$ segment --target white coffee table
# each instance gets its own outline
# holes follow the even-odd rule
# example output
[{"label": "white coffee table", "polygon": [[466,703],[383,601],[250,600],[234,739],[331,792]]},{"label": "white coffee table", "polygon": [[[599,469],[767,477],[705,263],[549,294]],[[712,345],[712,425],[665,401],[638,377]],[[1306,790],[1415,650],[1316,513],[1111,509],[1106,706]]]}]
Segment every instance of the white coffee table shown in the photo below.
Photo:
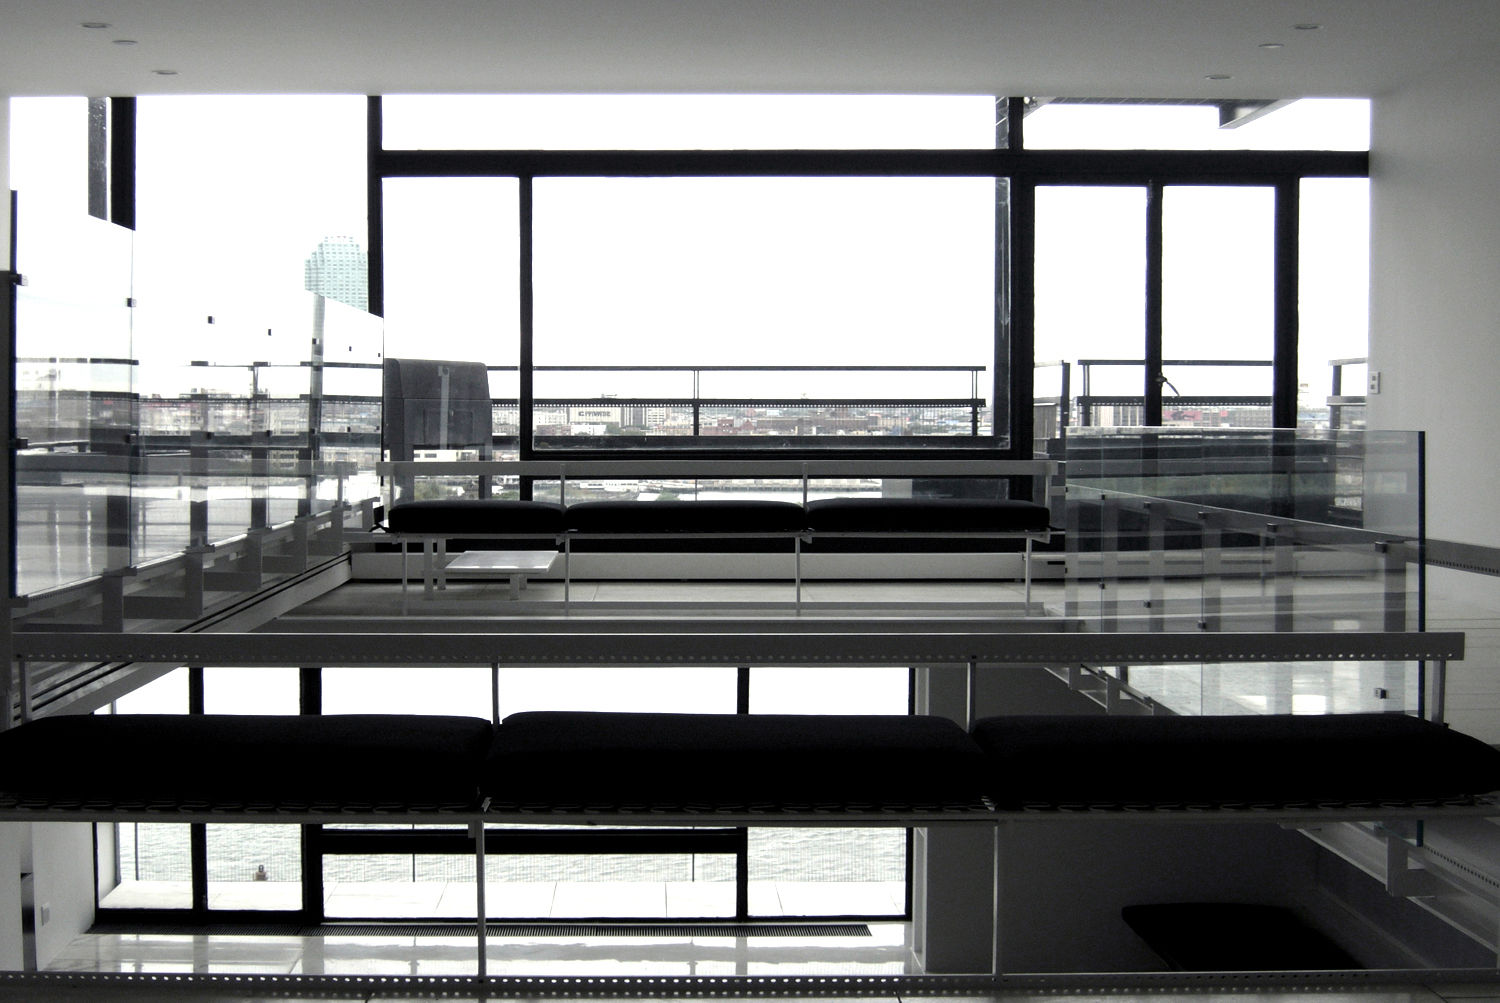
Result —
[{"label": "white coffee table", "polygon": [[510,585],[509,598],[518,599],[522,589],[526,588],[528,576],[536,576],[550,572],[561,555],[555,550],[539,551],[469,551],[457,556],[438,572],[437,579],[438,588],[445,588],[446,578],[490,578],[507,577]]}]

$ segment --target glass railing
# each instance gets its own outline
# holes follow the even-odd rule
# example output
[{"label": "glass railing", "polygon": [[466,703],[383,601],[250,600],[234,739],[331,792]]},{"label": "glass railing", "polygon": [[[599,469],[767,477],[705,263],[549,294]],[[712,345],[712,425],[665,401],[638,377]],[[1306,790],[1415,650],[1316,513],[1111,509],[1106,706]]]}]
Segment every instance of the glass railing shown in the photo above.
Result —
[{"label": "glass railing", "polygon": [[[1221,629],[1228,618],[1254,629],[1328,628],[1326,618],[1357,619],[1363,629],[1414,629],[1421,617],[1420,560],[1422,541],[1422,434],[1414,432],[1301,432],[1259,429],[1206,431],[1138,429],[1074,429],[1053,445],[1066,464],[1069,578],[1077,587],[1076,611],[1104,618],[1134,617],[1133,602],[1155,619],[1164,613],[1162,591],[1174,579],[1191,580],[1199,593],[1171,600],[1168,609],[1186,609],[1191,629]],[[1084,584],[1107,594],[1085,595]]]},{"label": "glass railing", "polygon": [[[321,343],[332,330],[353,360],[284,362],[162,364],[135,359],[129,336],[98,345],[98,328],[64,307],[71,292],[50,285],[45,270],[18,291],[14,402],[17,448],[14,456],[16,593],[25,595],[114,572],[328,511],[340,501],[376,497],[380,491],[373,470],[380,457],[380,319],[336,304],[305,314],[321,325],[301,343]],[[122,289],[114,327],[130,333],[130,307]]]},{"label": "glass railing", "polygon": [[[1054,458],[1066,460],[1066,597],[1063,611],[1093,630],[1279,632],[1324,630],[1407,631],[1424,629],[1423,435],[1419,432],[1115,429],[1073,429],[1052,442]],[[1358,710],[1409,710],[1417,707],[1420,667],[1410,663],[1250,665],[1129,666],[1118,678],[1181,713],[1319,713]]]}]

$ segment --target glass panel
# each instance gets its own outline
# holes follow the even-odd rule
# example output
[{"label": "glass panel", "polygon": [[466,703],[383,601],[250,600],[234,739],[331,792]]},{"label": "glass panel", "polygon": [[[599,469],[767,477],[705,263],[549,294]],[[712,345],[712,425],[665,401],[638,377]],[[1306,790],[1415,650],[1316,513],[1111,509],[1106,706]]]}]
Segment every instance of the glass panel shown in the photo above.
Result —
[{"label": "glass panel", "polygon": [[[900,915],[905,912],[907,830],[876,828],[820,830],[788,829],[751,829],[749,847],[750,909],[757,916],[865,915],[877,916]],[[851,670],[832,667],[761,666],[751,669],[750,708],[752,713],[817,714],[908,714],[910,707],[910,670],[906,668],[857,669],[858,686],[852,686]]]},{"label": "glass panel", "polygon": [[1270,427],[1271,362],[1274,345],[1274,228],[1275,192],[1273,188],[1167,186],[1163,206],[1163,292],[1162,297],[1163,425],[1195,427]]},{"label": "glass panel", "polygon": [[1422,536],[1422,433],[1321,432],[1073,429],[1066,438],[1068,609],[1107,630],[1409,630],[1418,622],[1423,601],[1416,543]]},{"label": "glass panel", "polygon": [[212,910],[299,910],[302,904],[301,831],[299,826],[211,824],[206,826],[208,877],[208,906]]},{"label": "glass panel", "polygon": [[22,594],[75,581],[132,563],[130,441],[138,426],[130,301],[133,245],[131,232],[88,216],[88,101],[83,98],[20,98],[10,100],[10,178],[17,200],[15,265],[26,281],[16,290],[15,403],[17,435],[30,445],[16,454],[17,588]]},{"label": "glass panel", "polygon": [[904,667],[868,668],[853,669],[830,667],[757,666],[752,668],[750,683],[750,709],[751,713],[814,714],[908,714],[910,707],[910,670]]},{"label": "glass panel", "polygon": [[[338,496],[340,473],[349,492],[373,484],[379,385],[358,372],[380,363],[380,322],[366,313],[365,99],[355,96],[144,97],[138,102],[137,205],[140,220],[135,277],[139,299],[135,346],[143,408],[141,450],[150,504],[168,511],[175,533],[151,537],[152,549],[163,553],[329,508]],[[367,471],[362,479],[322,464],[345,459]],[[183,472],[183,456],[204,461],[208,473]]]},{"label": "glass panel", "polygon": [[[519,383],[519,192],[515,178],[398,178],[384,181],[385,271],[385,358],[402,364],[402,417],[387,416],[385,447],[390,459],[516,459]],[[438,395],[450,387],[435,374],[445,361],[482,364],[488,375],[474,386],[454,384],[450,390],[481,408],[475,419]],[[475,497],[491,489],[474,478],[448,478],[427,484],[425,490]],[[439,442],[436,426],[414,436],[424,416],[442,416],[444,434]],[[415,487],[400,477],[393,486],[399,498]],[[417,369],[434,371],[428,379]],[[457,418],[470,418],[460,429]]]},{"label": "glass panel", "polygon": [[322,670],[322,710],[326,714],[394,713],[490,717],[491,695],[489,671],[481,666],[443,666],[430,668],[394,667],[327,667]]},{"label": "glass panel", "polygon": [[[546,920],[602,918],[704,918],[733,916],[735,895],[733,856],[726,855],[490,854],[486,859],[488,913],[491,918]],[[325,908],[328,918],[473,918],[475,898],[473,857],[459,855],[331,855],[324,860]]]},{"label": "glass panel", "polygon": [[501,717],[524,711],[547,710],[700,713],[734,713],[736,697],[736,670],[731,667],[674,666],[641,668],[590,668],[580,667],[502,668],[499,674]]},{"label": "glass panel", "polygon": [[1298,662],[1294,663],[1239,663],[1215,665],[1131,665],[1128,670],[1128,684],[1178,714],[1203,715],[1388,713],[1417,711],[1420,674],[1414,662]]},{"label": "glass panel", "polygon": [[[1288,102],[1195,99],[1182,100],[1031,98],[1024,126],[1024,143],[1028,149],[1331,150],[1360,151],[1370,150],[1371,102],[1367,99],[1301,99]],[[1221,128],[1221,116],[1237,124]]]},{"label": "glass panel", "polygon": [[900,916],[906,909],[905,893],[907,833],[905,829],[752,828],[749,833],[750,912],[757,917],[792,916]]},{"label": "glass panel", "polygon": [[[1035,356],[1039,366],[1060,374],[1065,366],[1072,399],[1052,422],[1054,427],[1073,425],[1140,425],[1143,405],[1146,273],[1146,188],[1042,186],[1036,189],[1035,282]],[[1061,394],[1062,376],[1054,375],[1057,394]]]},{"label": "glass panel", "polygon": [[1299,274],[1299,428],[1361,429],[1365,424],[1370,283],[1370,180],[1311,178],[1301,181]]},{"label": "glass panel", "polygon": [[693,149],[852,149],[993,148],[995,144],[995,99],[989,96],[793,95],[617,95],[553,94],[549,95],[389,95],[383,99],[383,146],[387,149],[539,149],[568,150]]},{"label": "glass panel", "polygon": [[538,445],[630,445],[626,428],[684,442],[709,434],[763,445],[794,442],[910,445],[912,436],[972,437],[992,435],[995,323],[996,181],[990,178],[549,178],[536,181],[536,380]]},{"label": "glass panel", "polygon": [[204,696],[205,712],[211,714],[297,715],[300,710],[300,670],[291,667],[269,666],[249,667],[209,667],[204,670]]},{"label": "glass panel", "polygon": [[129,458],[137,425],[136,368],[132,361],[131,273],[132,241],[129,231],[82,214],[52,217],[21,212],[17,229],[17,263],[28,283],[17,290],[15,380],[17,434],[29,444],[17,454],[18,590],[24,593],[118,569],[153,554],[176,539],[169,497],[130,473]]},{"label": "glass panel", "polygon": [[103,907],[132,909],[155,908],[188,909],[192,906],[190,834],[190,826],[186,824],[117,823],[107,827],[113,830],[116,851],[114,872],[110,875],[107,862],[102,868],[99,905]]},{"label": "glass panel", "polygon": [[[119,823],[99,826],[100,881],[99,905],[112,908],[188,908],[192,906],[190,828],[187,824]],[[176,668],[121,697],[112,704],[114,714],[185,714],[188,709],[188,669]]]}]

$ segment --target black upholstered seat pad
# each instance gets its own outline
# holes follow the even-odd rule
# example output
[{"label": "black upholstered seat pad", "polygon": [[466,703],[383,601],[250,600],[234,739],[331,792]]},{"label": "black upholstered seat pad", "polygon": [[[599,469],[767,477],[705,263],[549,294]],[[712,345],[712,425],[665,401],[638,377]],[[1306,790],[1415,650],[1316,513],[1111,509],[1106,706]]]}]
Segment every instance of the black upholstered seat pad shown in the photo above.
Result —
[{"label": "black upholstered seat pad", "polygon": [[716,500],[702,501],[664,500],[660,501],[605,501],[583,502],[567,506],[565,517],[568,529],[583,533],[683,533],[706,534],[739,533],[796,533],[806,528],[802,506],[789,502],[758,500]]},{"label": "black upholstered seat pad", "polygon": [[386,524],[392,532],[446,534],[451,535],[475,534],[534,533],[557,534],[563,530],[562,508],[555,503],[501,499],[454,499],[403,502],[393,506],[387,515]]},{"label": "black upholstered seat pad", "polygon": [[247,715],[93,715],[44,718],[0,734],[0,792],[57,800],[181,802],[265,802],[475,804],[478,774],[494,735],[490,722],[479,718],[402,715],[269,716]]},{"label": "black upholstered seat pad", "polygon": [[481,789],[498,803],[585,804],[685,804],[828,803],[832,804],[976,802],[981,755],[962,728],[948,720],[932,717],[837,715],[832,716],[553,712],[515,714],[502,721]]},{"label": "black upholstered seat pad", "polygon": [[812,501],[807,504],[807,526],[815,532],[929,533],[936,535],[964,532],[1042,532],[1048,530],[1049,514],[1045,507],[1028,501],[996,499],[849,498],[832,498]]},{"label": "black upholstered seat pad", "polygon": [[988,791],[1001,807],[1035,803],[1167,804],[1178,803],[1418,801],[1472,796],[1500,789],[1500,751],[1441,725],[1394,713],[1314,716],[1018,716],[982,719],[972,733],[988,757]]}]

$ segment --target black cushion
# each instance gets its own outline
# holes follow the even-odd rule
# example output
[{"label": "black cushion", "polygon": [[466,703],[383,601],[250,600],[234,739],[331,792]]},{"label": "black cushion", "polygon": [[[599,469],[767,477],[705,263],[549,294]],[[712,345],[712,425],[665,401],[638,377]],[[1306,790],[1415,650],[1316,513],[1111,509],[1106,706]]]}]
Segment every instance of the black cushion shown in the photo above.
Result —
[{"label": "black cushion", "polygon": [[667,714],[645,713],[530,712],[508,716],[500,726],[481,788],[499,804],[595,805],[912,804],[958,803],[977,806],[981,753],[961,727],[945,719],[924,716]]},{"label": "black cushion", "polygon": [[563,529],[562,508],[555,503],[501,499],[454,499],[404,502],[392,506],[385,523],[392,532],[441,534],[452,535],[518,533],[560,534]]},{"label": "black cushion", "polygon": [[270,716],[254,715],[82,715],[39,719],[0,734],[0,792],[26,798],[112,802],[207,802],[376,803],[476,805],[477,779],[495,730],[488,721],[476,718],[408,715]]},{"label": "black cushion", "polygon": [[1045,506],[1025,501],[1001,499],[832,498],[812,501],[807,504],[808,527],[815,532],[929,533],[937,537],[949,533],[1045,532],[1049,525],[1049,513]]},{"label": "black cushion", "polygon": [[802,506],[790,502],[757,500],[710,500],[706,501],[660,500],[656,501],[594,501],[568,505],[565,516],[568,529],[582,533],[614,534],[649,533],[721,534],[730,533],[796,533],[806,528]]},{"label": "black cushion", "polygon": [[1229,903],[1172,903],[1125,906],[1121,917],[1169,967],[1183,971],[1311,971],[1360,969],[1362,965],[1340,946],[1289,909],[1269,905]]},{"label": "black cushion", "polygon": [[1444,726],[1401,714],[1349,714],[1314,716],[1016,716],[987,718],[977,722],[972,733],[988,757],[988,792],[1002,808],[1031,804],[1328,803],[1448,800],[1500,790],[1500,751]]}]

